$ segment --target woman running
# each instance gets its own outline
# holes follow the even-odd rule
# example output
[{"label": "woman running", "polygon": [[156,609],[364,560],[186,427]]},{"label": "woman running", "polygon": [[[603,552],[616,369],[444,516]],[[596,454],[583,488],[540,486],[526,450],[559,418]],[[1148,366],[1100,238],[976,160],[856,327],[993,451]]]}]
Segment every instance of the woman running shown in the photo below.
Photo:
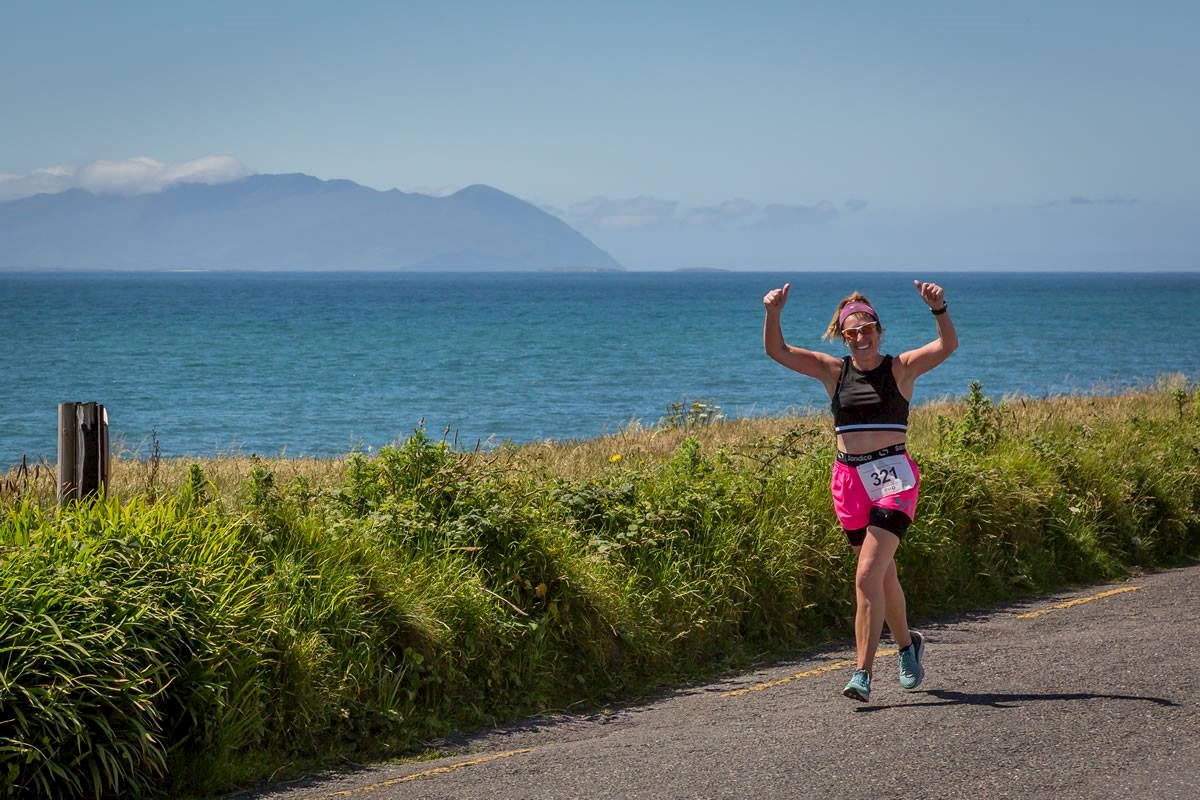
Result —
[{"label": "woman running", "polygon": [[923,679],[924,638],[908,628],[904,593],[898,578],[894,556],[905,533],[914,518],[920,479],[918,467],[905,450],[909,404],[916,378],[942,363],[959,344],[940,285],[914,280],[917,291],[936,318],[937,339],[895,357],[879,352],[883,328],[878,314],[865,297],[856,292],[840,302],[823,338],[842,337],[851,353],[843,358],[786,344],[782,334],[780,316],[788,297],[790,283],[765,294],[764,348],[767,354],[788,368],[821,381],[831,399],[838,453],[833,465],[831,487],[835,512],[857,557],[855,630],[857,667],[842,694],[861,702],[869,700],[874,659],[885,619],[899,648],[900,686],[915,689]]}]

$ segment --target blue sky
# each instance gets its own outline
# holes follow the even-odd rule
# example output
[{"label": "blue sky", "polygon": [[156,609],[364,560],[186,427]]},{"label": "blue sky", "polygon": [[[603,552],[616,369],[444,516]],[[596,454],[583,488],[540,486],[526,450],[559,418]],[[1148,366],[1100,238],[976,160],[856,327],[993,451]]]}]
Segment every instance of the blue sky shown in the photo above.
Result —
[{"label": "blue sky", "polygon": [[0,63],[0,200],[26,192],[38,171],[53,168],[75,181],[97,162],[141,165],[139,176],[220,155],[246,171],[347,178],[375,188],[438,193],[486,182],[559,214],[633,268],[692,266],[878,268],[923,263],[935,268],[1200,269],[1199,227],[1200,143],[1200,5],[1192,2],[826,3],[628,3],[518,2],[505,3],[6,3]]}]

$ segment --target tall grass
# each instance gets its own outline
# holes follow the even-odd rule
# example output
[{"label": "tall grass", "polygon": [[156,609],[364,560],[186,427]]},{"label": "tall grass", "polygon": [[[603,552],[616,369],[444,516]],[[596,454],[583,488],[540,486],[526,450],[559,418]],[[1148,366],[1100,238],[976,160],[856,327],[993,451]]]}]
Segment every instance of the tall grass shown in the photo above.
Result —
[{"label": "tall grass", "polygon": [[[420,432],[376,454],[326,460],[236,459],[118,461],[106,497],[57,509],[50,470],[13,470],[0,481],[0,792],[13,797],[173,796],[210,793],[329,762],[406,751],[442,733],[542,710],[589,704],[849,633],[854,566],[827,499],[833,437],[819,417],[723,421],[710,403],[683,405],[662,423],[594,440],[464,452]],[[1146,391],[1106,397],[987,400],[977,386],[965,400],[917,409],[910,444],[924,475],[919,515],[898,556],[913,616],[932,615],[1188,560],[1200,554],[1200,393],[1178,379]]]}]

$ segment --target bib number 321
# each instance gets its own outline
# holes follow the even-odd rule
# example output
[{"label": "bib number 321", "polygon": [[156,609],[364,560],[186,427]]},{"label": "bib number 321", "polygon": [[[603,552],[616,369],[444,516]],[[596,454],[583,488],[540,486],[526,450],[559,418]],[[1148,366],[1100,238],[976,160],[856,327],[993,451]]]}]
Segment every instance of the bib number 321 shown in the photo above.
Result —
[{"label": "bib number 321", "polygon": [[916,481],[908,459],[903,455],[893,455],[857,466],[856,469],[865,488],[872,501],[877,501],[883,498],[915,487]]}]

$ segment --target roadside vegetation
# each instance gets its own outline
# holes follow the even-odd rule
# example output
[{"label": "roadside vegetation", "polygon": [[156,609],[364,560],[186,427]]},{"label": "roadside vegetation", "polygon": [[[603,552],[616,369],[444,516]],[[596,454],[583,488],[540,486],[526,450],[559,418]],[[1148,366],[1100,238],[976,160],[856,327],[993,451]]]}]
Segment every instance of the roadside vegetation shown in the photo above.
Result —
[{"label": "roadside vegetation", "polygon": [[[542,711],[579,709],[851,635],[854,565],[827,498],[833,435],[820,416],[727,421],[711,403],[680,403],[659,423],[588,441],[462,450],[421,430],[380,452],[317,460],[229,456],[208,460],[118,459],[105,498],[57,508],[53,471],[44,465],[9,470],[0,485],[0,797],[203,796],[339,762],[418,752],[441,735]],[[913,619],[957,611],[1192,560],[1200,554],[1200,391],[1179,378],[1123,395],[989,401],[975,385],[966,399],[916,408],[909,443],[924,477],[918,518],[898,556]]]}]

